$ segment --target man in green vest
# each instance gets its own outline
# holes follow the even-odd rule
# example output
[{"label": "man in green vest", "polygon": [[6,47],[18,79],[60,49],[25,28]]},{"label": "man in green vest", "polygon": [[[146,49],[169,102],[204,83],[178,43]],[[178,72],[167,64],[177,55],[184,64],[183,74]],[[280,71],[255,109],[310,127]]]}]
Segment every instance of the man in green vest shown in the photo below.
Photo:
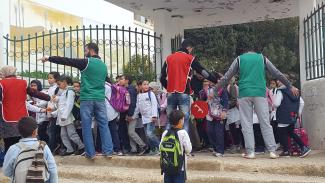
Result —
[{"label": "man in green vest", "polygon": [[47,61],[58,64],[63,65],[74,67],[79,69],[81,73],[81,80],[80,103],[80,111],[82,124],[82,128],[83,140],[85,145],[86,157],[90,159],[94,159],[96,154],[95,153],[91,124],[94,115],[100,134],[102,146],[102,153],[107,157],[112,158],[113,148],[111,136],[108,126],[108,122],[106,113],[105,98],[105,79],[107,76],[107,68],[105,64],[98,55],[98,48],[97,44],[93,43],[88,43],[85,47],[85,59],[76,59],[63,57],[53,56],[50,57],[46,56],[39,60],[43,62]]},{"label": "man in green vest", "polygon": [[226,86],[233,76],[239,73],[239,99],[238,99],[240,115],[241,124],[245,142],[246,153],[242,154],[244,158],[251,159],[255,159],[255,143],[253,127],[253,110],[255,110],[259,120],[262,133],[267,150],[270,152],[270,158],[275,159],[279,157],[276,153],[276,145],[272,128],[270,124],[269,117],[268,102],[266,96],[266,76],[265,69],[275,78],[279,79],[283,84],[289,88],[294,95],[299,95],[299,90],[291,85],[288,79],[265,57],[261,54],[254,52],[252,48],[250,48],[248,44],[239,40],[238,47],[241,55],[234,60],[227,72],[218,84],[219,87]]}]

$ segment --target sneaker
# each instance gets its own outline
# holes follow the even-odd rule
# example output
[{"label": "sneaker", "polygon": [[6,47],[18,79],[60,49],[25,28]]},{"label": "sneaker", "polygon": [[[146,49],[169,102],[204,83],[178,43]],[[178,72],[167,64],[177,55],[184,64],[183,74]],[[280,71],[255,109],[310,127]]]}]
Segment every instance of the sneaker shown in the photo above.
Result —
[{"label": "sneaker", "polygon": [[255,159],[255,153],[251,153],[249,154],[246,153],[242,154],[242,157],[248,159]]},{"label": "sneaker", "polygon": [[274,152],[270,152],[270,158],[272,159],[276,159],[280,157]]},{"label": "sneaker", "polygon": [[142,155],[148,150],[148,146],[144,146],[146,147],[141,148],[139,153],[137,154],[141,156]]},{"label": "sneaker", "polygon": [[302,158],[306,157],[311,151],[311,149],[309,147],[305,146],[304,146],[301,152],[301,155],[298,157]]},{"label": "sneaker", "polygon": [[255,154],[258,155],[266,153],[265,152],[265,151],[264,147],[257,147],[259,148],[255,148]]},{"label": "sneaker", "polygon": [[224,157],[224,155],[220,153],[214,153],[214,156],[217,157]]},{"label": "sneaker", "polygon": [[59,154],[61,155],[59,156],[68,156],[74,154],[74,152],[64,152]]},{"label": "sneaker", "polygon": [[118,151],[116,155],[119,156],[124,156],[123,152],[121,151],[119,151],[119,153]]},{"label": "sneaker", "polygon": [[105,158],[111,159],[113,156],[113,154],[107,154],[103,155]]},{"label": "sneaker", "polygon": [[96,156],[96,155],[91,157],[89,156],[85,153],[84,157],[90,160],[94,160]]},{"label": "sneaker", "polygon": [[80,149],[74,152],[75,155],[81,155],[85,153],[85,149],[83,148],[81,149]]},{"label": "sneaker", "polygon": [[288,151],[284,151],[280,153],[279,156],[282,157],[290,157],[290,153]]},{"label": "sneaker", "polygon": [[149,155],[160,155],[160,153],[158,149],[156,148],[152,150],[151,149]]}]

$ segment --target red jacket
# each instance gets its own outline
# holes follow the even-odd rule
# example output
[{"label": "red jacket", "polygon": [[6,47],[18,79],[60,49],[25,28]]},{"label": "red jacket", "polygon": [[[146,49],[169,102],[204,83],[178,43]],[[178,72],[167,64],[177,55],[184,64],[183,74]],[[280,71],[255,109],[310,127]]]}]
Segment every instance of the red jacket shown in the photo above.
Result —
[{"label": "red jacket", "polygon": [[170,93],[176,93],[174,92],[180,93],[184,93],[186,89],[187,85],[187,83],[189,83],[191,79],[190,75],[191,67],[193,61],[195,57],[189,54],[187,54],[183,52],[175,52],[175,53],[168,56],[166,60],[167,68],[167,79],[168,77],[167,92]]},{"label": "red jacket", "polygon": [[21,79],[17,79],[16,77],[10,77],[2,80],[0,80],[0,85],[2,89],[2,112],[3,120],[6,122],[13,123],[17,122],[23,117],[28,116],[27,107],[26,109],[27,89],[27,83],[26,81]]}]

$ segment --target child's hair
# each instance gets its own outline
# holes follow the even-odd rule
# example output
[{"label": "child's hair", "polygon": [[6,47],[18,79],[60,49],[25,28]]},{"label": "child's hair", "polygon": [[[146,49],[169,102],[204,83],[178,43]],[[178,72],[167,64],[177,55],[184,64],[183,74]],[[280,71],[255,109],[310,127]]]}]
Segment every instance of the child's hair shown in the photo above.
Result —
[{"label": "child's hair", "polygon": [[20,119],[18,123],[18,128],[20,135],[24,138],[30,137],[37,128],[37,123],[34,118],[30,117],[24,117]]},{"label": "child's hair", "polygon": [[138,82],[137,80],[137,86],[141,86],[143,82],[143,80],[139,80]]},{"label": "child's hair", "polygon": [[181,110],[173,110],[169,116],[169,119],[171,123],[171,125],[176,126],[178,125],[179,121],[183,118],[184,118],[185,115],[184,114]]},{"label": "child's hair", "polygon": [[132,85],[133,79],[130,75],[124,74],[120,76],[123,77],[124,77],[125,80],[129,80],[128,81],[129,86],[131,83]]},{"label": "child's hair", "polygon": [[71,86],[73,83],[71,77],[64,75],[62,75],[62,77],[61,75],[57,81],[62,81],[60,82],[65,81],[66,81],[69,86]]},{"label": "child's hair", "polygon": [[77,84],[81,85],[80,81],[75,81],[77,80],[73,81],[73,84],[77,83]]},{"label": "child's hair", "polygon": [[42,91],[43,90],[41,82],[38,80],[33,80],[29,83],[32,84],[36,84],[37,85],[37,89],[38,91]]},{"label": "child's hair", "polygon": [[55,80],[56,80],[57,82],[60,77],[60,73],[58,72],[51,72],[47,75],[52,75]]},{"label": "child's hair", "polygon": [[111,84],[112,84],[112,81],[110,77],[106,76],[105,81]]}]

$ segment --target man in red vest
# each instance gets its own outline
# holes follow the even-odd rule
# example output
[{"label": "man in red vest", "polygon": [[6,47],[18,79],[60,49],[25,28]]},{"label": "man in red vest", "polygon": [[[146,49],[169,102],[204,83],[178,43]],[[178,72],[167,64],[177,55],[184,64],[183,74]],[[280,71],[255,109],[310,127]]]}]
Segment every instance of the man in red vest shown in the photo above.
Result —
[{"label": "man in red vest", "polygon": [[[190,96],[193,92],[190,85],[192,74],[191,70],[194,70],[205,78],[217,84],[218,78],[211,74],[205,69],[201,65],[196,57],[191,55],[194,47],[193,41],[187,39],[182,42],[181,47],[178,51],[168,56],[162,68],[160,81],[164,88],[166,88],[168,93],[167,104],[167,112],[169,117],[170,112],[178,108],[183,111],[185,115],[184,124],[184,128],[188,133],[189,131],[190,103]],[[167,124],[167,128],[169,128],[170,124]]]}]

